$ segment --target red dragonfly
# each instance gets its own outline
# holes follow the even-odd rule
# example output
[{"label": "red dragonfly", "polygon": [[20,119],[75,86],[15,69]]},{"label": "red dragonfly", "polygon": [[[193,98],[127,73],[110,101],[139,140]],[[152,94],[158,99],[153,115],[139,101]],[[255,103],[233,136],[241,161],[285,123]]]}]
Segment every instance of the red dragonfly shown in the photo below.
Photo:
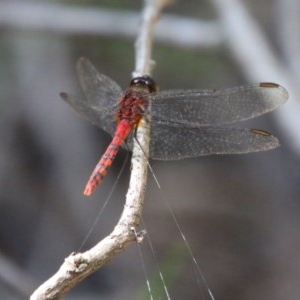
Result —
[{"label": "red dragonfly", "polygon": [[248,86],[236,87],[223,90],[176,90],[158,91],[156,84],[151,77],[147,76],[133,78],[128,89],[124,92],[117,83],[108,77],[99,73],[93,65],[85,58],[80,58],[77,64],[77,71],[81,86],[86,97],[85,100],[61,93],[61,97],[67,102],[81,115],[113,136],[112,141],[96,166],[84,190],[84,195],[90,195],[104,178],[118,151],[125,141],[127,149],[132,147],[132,132],[139,124],[142,117],[146,120],[146,126],[150,126],[150,158],[160,160],[175,160],[213,154],[224,154],[245,153],[269,150],[279,146],[279,140],[266,131],[255,129],[235,128],[223,127],[223,125],[250,119],[262,115],[275,109],[288,100],[288,92],[281,86],[274,83],[260,83]]}]

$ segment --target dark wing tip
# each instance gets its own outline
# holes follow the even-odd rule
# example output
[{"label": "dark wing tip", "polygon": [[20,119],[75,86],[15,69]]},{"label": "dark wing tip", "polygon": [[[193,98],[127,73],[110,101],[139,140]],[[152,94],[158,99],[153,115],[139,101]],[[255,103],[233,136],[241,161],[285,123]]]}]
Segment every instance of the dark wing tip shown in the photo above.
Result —
[{"label": "dark wing tip", "polygon": [[[280,143],[278,139],[270,133],[267,131],[259,129],[250,129],[250,131],[255,137],[256,135],[256,140],[261,142],[260,146],[257,149],[257,151],[263,151],[270,150],[276,148],[280,146]],[[254,152],[256,152],[255,149]]]},{"label": "dark wing tip", "polygon": [[282,86],[276,83],[268,82],[262,82],[258,85],[262,88],[263,88],[270,93],[270,96],[273,100],[275,104],[276,102],[278,106],[282,105],[284,103],[288,100],[289,96],[288,91]]},{"label": "dark wing tip", "polygon": [[263,136],[272,136],[270,135],[272,134],[267,131],[261,129],[257,129],[254,128],[250,129],[251,132],[255,134],[257,134]]},{"label": "dark wing tip", "polygon": [[259,84],[261,88],[262,87],[275,88],[281,87],[280,86],[280,85],[275,83],[269,82],[262,82]]}]

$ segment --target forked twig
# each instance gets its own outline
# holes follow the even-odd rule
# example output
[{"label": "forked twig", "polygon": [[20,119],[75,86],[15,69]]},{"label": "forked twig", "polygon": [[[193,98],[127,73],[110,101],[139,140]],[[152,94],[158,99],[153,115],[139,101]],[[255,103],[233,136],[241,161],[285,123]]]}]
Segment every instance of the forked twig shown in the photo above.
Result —
[{"label": "forked twig", "polygon": [[[140,221],[145,191],[147,176],[147,163],[145,153],[148,154],[149,144],[149,132],[146,131],[146,126],[140,126],[137,133],[139,145],[134,144],[133,150],[131,178],[123,212],[117,224],[111,234],[106,237],[95,246],[89,250],[83,253],[74,253],[67,257],[58,271],[35,291],[30,298],[31,300],[54,299],[59,299],[70,290],[78,283],[91,274],[106,264],[127,247],[136,241],[136,236],[132,230],[132,227],[137,227]],[[136,64],[134,76],[148,74],[150,74],[152,63],[151,56],[152,36],[155,24],[163,7],[170,1],[168,0],[146,0],[142,16],[141,30],[136,43]],[[141,151],[140,145],[144,148]],[[144,233],[141,233],[141,239]]]}]

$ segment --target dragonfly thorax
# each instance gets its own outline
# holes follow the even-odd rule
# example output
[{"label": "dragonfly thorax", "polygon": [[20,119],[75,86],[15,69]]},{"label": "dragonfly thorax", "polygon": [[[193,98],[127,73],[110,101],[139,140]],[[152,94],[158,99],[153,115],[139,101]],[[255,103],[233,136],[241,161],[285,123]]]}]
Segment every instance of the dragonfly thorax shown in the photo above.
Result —
[{"label": "dragonfly thorax", "polygon": [[130,86],[123,96],[121,97],[118,108],[117,115],[117,123],[123,120],[127,120],[132,127],[137,126],[145,112],[145,108],[148,103],[148,96],[149,94],[157,91],[157,87],[153,79],[149,75],[144,75],[144,76],[133,78],[130,83]]},{"label": "dragonfly thorax", "polygon": [[137,126],[139,122],[144,114],[145,108],[145,103],[146,105],[148,101],[147,96],[147,95],[148,94],[135,91],[128,89],[125,93],[121,98],[119,104],[119,106],[116,117],[118,123],[122,120],[127,120],[129,124],[133,127]]}]

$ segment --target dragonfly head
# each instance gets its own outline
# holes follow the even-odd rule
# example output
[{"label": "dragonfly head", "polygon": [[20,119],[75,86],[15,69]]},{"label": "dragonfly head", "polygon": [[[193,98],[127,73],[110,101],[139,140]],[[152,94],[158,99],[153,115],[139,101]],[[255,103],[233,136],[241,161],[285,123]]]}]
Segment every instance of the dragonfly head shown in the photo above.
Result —
[{"label": "dragonfly head", "polygon": [[133,78],[130,83],[130,88],[138,91],[154,93],[155,91],[156,93],[158,89],[156,84],[154,80],[149,76],[147,75],[143,75],[145,76],[137,77]]}]

